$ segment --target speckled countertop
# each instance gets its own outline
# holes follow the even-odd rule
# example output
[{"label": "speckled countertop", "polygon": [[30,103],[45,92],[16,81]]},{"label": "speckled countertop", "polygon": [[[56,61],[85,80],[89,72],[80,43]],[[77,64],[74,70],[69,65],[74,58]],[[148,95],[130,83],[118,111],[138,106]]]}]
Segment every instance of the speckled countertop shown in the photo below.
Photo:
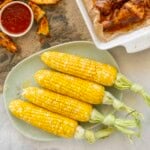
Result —
[{"label": "speckled countertop", "polygon": [[[143,124],[141,138],[134,139],[132,144],[128,139],[119,133],[113,134],[110,138],[99,141],[91,146],[83,141],[69,140],[62,140],[51,142],[44,142],[34,141],[27,138],[22,135],[14,128],[9,120],[4,107],[3,98],[1,93],[0,96],[0,150],[92,150],[150,150],[150,141],[149,143],[150,136],[150,109],[144,103],[142,99],[138,96],[129,92],[124,92],[124,102],[130,106],[137,109],[138,111],[143,113],[145,118],[143,121]],[[29,55],[44,48],[61,43],[69,41],[78,40],[90,40],[90,37],[81,17],[76,5],[74,1],[64,0],[57,6],[49,7],[51,6],[46,6],[47,11],[49,19],[51,26],[51,38],[46,38],[40,37],[35,34],[36,29],[36,25],[32,28],[31,32],[22,38],[16,39],[16,42],[20,45],[21,49],[20,53],[13,55],[9,53],[4,49],[0,48],[0,82],[1,90],[5,77],[11,68],[18,62]],[[150,92],[150,49],[145,51],[134,54],[127,54],[123,48],[118,47],[109,51],[114,57],[118,63],[120,67],[122,72],[126,75],[132,80],[137,82],[144,86]]]}]

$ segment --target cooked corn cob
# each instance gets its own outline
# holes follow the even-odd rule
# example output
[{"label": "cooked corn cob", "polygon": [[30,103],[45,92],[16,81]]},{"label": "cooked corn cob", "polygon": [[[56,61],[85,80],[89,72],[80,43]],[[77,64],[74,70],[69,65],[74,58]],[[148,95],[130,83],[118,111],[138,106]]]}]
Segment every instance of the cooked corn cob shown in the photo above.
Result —
[{"label": "cooked corn cob", "polygon": [[37,82],[41,86],[48,89],[62,94],[65,95],[78,99],[91,104],[98,104],[102,103],[103,98],[105,93],[105,91],[104,87],[95,83],[84,80],[68,75],[54,71],[46,70],[40,70],[35,73],[34,78]]},{"label": "cooked corn cob", "polygon": [[127,106],[122,102],[118,100],[113,96],[109,92],[105,91],[104,87],[98,84],[78,78],[72,76],[57,72],[53,71],[45,70],[40,70],[36,72],[34,76],[35,80],[39,83],[39,85],[43,87],[58,93],[69,96],[73,98],[78,99],[85,102],[92,104],[104,104],[111,105],[117,110],[124,110],[126,111],[138,120],[140,115],[138,112]]},{"label": "cooked corn cob", "polygon": [[41,58],[43,62],[53,69],[57,70],[61,72],[69,74],[75,76],[91,81],[107,86],[113,86],[113,85],[118,89],[122,90],[129,89],[134,92],[137,93],[138,93],[143,96],[144,100],[150,105],[150,96],[144,89],[144,88],[130,81],[124,76],[120,73],[118,73],[116,68],[110,65],[101,63],[102,62],[96,62],[96,61],[85,58],[81,58],[81,57],[64,53],[57,52],[53,52],[49,51],[50,52],[46,52],[41,55]]},{"label": "cooked corn cob", "polygon": [[[23,97],[27,99],[34,104],[35,104],[41,107],[45,108],[50,111],[58,113],[72,119],[74,119],[78,121],[88,121],[92,123],[99,123],[99,122],[105,125],[116,126],[115,118],[112,114],[110,118],[110,115],[109,115],[105,117],[99,112],[95,109],[92,109],[92,106],[83,102],[79,102],[78,100],[74,99],[64,96],[51,92],[47,90],[42,89],[35,87],[29,87],[25,89],[24,88]],[[136,122],[131,120],[128,121],[132,123],[130,124],[134,124],[134,126],[138,126],[139,124]],[[116,129],[120,130],[119,128]],[[127,121],[122,121],[125,122]],[[81,116],[82,114],[82,118]],[[113,117],[113,121],[112,119]],[[122,127],[122,124],[121,125]],[[126,125],[125,126],[126,128]]]},{"label": "cooked corn cob", "polygon": [[79,124],[75,121],[61,116],[47,111],[41,108],[39,108],[27,102],[26,102],[19,100],[14,100],[16,101],[12,101],[9,106],[10,111],[17,117],[20,118],[28,123],[40,128],[44,130],[54,134],[57,135],[68,138],[73,136],[75,134],[75,130],[78,125]]},{"label": "cooked corn cob", "polygon": [[95,142],[95,140],[109,136],[113,131],[113,129],[111,128],[105,129],[98,132],[96,134],[91,131],[85,129],[78,125],[77,121],[64,117],[54,113],[52,113],[42,108],[40,108],[30,103],[20,100],[13,100],[9,105],[9,109],[13,115],[22,120],[34,126],[53,134],[59,136],[67,138],[72,138],[74,137],[80,139],[84,138],[88,140],[90,142]]},{"label": "cooked corn cob", "polygon": [[109,86],[113,85],[116,78],[117,71],[114,67],[108,66],[110,65],[100,63],[95,61],[68,54],[64,53],[56,52],[46,52],[41,55],[41,57],[42,61],[50,67],[61,72],[63,72],[72,75],[88,80],[96,82],[104,85]]},{"label": "cooked corn cob", "polygon": [[45,108],[50,111],[63,115],[67,117],[78,121],[85,122],[89,121],[92,113],[92,107],[91,105],[77,100],[72,98],[55,93],[47,90],[35,87],[29,87],[25,89],[24,88],[22,95],[25,98],[34,104],[35,104],[44,108]]},{"label": "cooked corn cob", "polygon": [[[79,127],[77,122],[73,120],[56,114],[42,108],[40,108],[30,103],[24,101],[18,100],[13,100],[9,105],[9,109],[13,115],[22,120],[32,125],[48,132],[62,137],[69,138],[75,137],[76,138],[84,138],[88,140],[89,142],[93,142],[99,138],[105,137],[111,134],[113,132],[109,128],[103,131],[104,130],[98,132],[99,136],[94,134],[93,132],[85,130],[80,126]],[[113,115],[109,115],[106,117],[102,116],[104,115],[98,116],[100,115],[96,116],[101,118],[96,118],[102,121],[105,125],[113,127],[113,126],[117,129],[126,134],[129,136],[137,135],[137,133],[131,129],[137,127],[137,123],[133,120],[126,120],[116,119]]]}]

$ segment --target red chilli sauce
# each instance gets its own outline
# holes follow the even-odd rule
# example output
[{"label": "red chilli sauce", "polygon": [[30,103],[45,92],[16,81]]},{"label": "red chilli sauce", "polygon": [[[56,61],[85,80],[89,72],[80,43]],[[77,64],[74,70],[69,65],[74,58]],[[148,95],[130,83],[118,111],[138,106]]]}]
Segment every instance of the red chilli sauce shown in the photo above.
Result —
[{"label": "red chilli sauce", "polygon": [[1,22],[3,26],[5,29],[6,30],[11,33],[21,33],[25,31],[28,27],[31,21],[31,14],[27,7],[19,3],[14,3],[16,4],[13,4],[7,7],[3,12],[1,18]]}]

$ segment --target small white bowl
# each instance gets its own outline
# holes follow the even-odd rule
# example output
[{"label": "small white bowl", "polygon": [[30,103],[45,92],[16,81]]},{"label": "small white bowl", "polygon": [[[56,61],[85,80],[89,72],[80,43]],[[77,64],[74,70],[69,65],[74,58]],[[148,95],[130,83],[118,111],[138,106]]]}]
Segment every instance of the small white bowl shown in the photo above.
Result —
[{"label": "small white bowl", "polygon": [[[8,35],[8,36],[15,37],[20,37],[26,34],[31,28],[33,24],[34,18],[32,8],[31,10],[30,6],[23,2],[19,1],[15,1],[11,2],[7,4],[1,9],[0,14],[0,27],[1,31]],[[11,5],[13,4],[22,4],[23,5],[30,11],[31,17],[30,23],[26,30],[20,33],[12,33],[5,29],[6,28],[2,25],[1,20],[1,18],[5,9]]]}]

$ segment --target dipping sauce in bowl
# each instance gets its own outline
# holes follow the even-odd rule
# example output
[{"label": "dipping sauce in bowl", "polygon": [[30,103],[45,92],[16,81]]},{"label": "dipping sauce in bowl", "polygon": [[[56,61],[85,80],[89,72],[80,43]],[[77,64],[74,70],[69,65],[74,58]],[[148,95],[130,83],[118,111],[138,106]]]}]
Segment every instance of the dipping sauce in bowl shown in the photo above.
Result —
[{"label": "dipping sauce in bowl", "polygon": [[33,13],[31,9],[26,3],[18,1],[14,1],[14,2],[9,3],[2,8],[0,16],[0,27],[3,32],[10,36],[17,37],[21,36],[27,33],[30,29],[33,23]]}]

